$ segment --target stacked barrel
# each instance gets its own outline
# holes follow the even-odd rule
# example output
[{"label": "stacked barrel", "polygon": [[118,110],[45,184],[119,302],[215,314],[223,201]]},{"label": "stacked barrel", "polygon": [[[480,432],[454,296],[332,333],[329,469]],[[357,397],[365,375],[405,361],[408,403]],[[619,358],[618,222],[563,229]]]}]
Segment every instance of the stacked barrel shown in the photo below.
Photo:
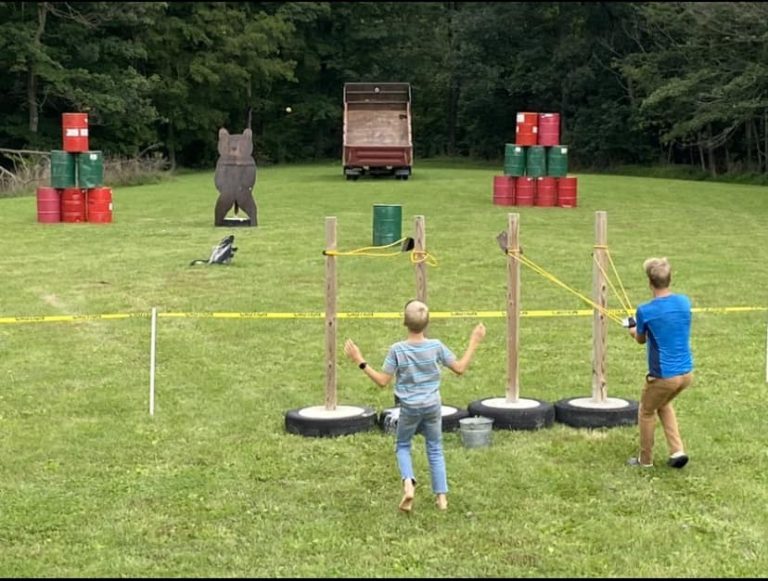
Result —
[{"label": "stacked barrel", "polygon": [[494,176],[493,203],[497,205],[577,207],[577,177],[567,175],[567,161],[568,147],[560,143],[560,113],[519,112],[516,118],[516,134],[515,143],[507,143],[505,147],[504,176]]},{"label": "stacked barrel", "polygon": [[50,187],[37,187],[37,210],[38,222],[46,223],[65,222],[73,223],[82,222],[112,222],[112,189],[103,185],[103,162],[102,151],[89,151],[88,118],[87,113],[63,113],[62,118],[62,127],[63,141],[62,150],[51,150],[51,174]]}]

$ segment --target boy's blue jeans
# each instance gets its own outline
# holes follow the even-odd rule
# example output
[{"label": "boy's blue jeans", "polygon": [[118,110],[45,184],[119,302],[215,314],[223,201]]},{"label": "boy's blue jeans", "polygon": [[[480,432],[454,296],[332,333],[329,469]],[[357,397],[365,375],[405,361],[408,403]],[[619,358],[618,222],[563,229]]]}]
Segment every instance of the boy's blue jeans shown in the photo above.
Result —
[{"label": "boy's blue jeans", "polygon": [[446,469],[442,445],[442,405],[438,403],[428,407],[418,408],[409,407],[401,404],[397,427],[395,452],[400,473],[403,479],[409,478],[415,480],[413,469],[411,451],[413,438],[418,429],[424,435],[427,458],[429,464],[432,488],[434,494],[443,494],[448,492]]}]

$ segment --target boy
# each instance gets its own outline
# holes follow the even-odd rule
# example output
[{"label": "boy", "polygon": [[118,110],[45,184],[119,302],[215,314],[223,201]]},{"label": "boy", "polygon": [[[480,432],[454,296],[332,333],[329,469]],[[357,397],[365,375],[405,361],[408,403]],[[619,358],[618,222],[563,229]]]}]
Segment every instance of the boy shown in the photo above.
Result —
[{"label": "boy", "polygon": [[632,466],[651,467],[657,414],[664,428],[669,454],[667,465],[676,468],[683,468],[689,460],[684,450],[672,401],[693,382],[693,361],[690,345],[691,315],[691,301],[685,294],[673,294],[669,289],[671,282],[671,268],[667,258],[649,258],[643,264],[653,296],[652,300],[639,306],[636,312],[636,326],[629,326],[629,333],[638,343],[647,345],[648,370],[640,401],[639,414],[640,457],[631,457],[628,462]]},{"label": "boy", "polygon": [[395,394],[400,400],[400,409],[396,437],[396,457],[403,484],[404,494],[399,506],[401,511],[408,512],[412,509],[416,482],[414,477],[411,454],[412,440],[417,430],[421,427],[425,438],[433,492],[436,496],[437,507],[441,510],[447,510],[447,479],[442,444],[442,406],[440,392],[440,365],[446,366],[459,376],[466,371],[477,348],[485,335],[485,326],[480,322],[472,331],[468,347],[460,360],[439,340],[426,338],[423,333],[429,322],[429,311],[427,305],[417,300],[411,300],[404,307],[404,325],[409,329],[406,340],[395,343],[390,347],[381,372],[374,370],[365,360],[356,344],[350,338],[345,342],[344,352],[378,385],[385,388],[395,376]]}]

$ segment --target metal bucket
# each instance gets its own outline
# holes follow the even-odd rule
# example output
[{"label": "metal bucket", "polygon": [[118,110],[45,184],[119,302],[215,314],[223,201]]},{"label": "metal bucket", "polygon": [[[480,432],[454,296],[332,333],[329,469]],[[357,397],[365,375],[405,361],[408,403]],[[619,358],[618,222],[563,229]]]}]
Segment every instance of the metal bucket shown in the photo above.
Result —
[{"label": "metal bucket", "polygon": [[459,419],[460,429],[460,434],[463,445],[467,448],[477,448],[490,446],[494,419],[482,416],[470,417]]}]

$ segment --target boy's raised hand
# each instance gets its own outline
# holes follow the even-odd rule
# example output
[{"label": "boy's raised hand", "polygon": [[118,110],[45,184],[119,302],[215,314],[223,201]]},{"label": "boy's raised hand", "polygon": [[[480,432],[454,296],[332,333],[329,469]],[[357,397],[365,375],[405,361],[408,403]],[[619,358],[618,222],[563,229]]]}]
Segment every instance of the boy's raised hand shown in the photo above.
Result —
[{"label": "boy's raised hand", "polygon": [[347,339],[344,346],[344,351],[347,356],[351,359],[357,363],[361,363],[364,359],[358,347],[351,339]]},{"label": "boy's raised hand", "polygon": [[478,323],[473,330],[471,335],[471,339],[477,343],[479,343],[484,338],[486,333],[486,329],[483,323]]}]

